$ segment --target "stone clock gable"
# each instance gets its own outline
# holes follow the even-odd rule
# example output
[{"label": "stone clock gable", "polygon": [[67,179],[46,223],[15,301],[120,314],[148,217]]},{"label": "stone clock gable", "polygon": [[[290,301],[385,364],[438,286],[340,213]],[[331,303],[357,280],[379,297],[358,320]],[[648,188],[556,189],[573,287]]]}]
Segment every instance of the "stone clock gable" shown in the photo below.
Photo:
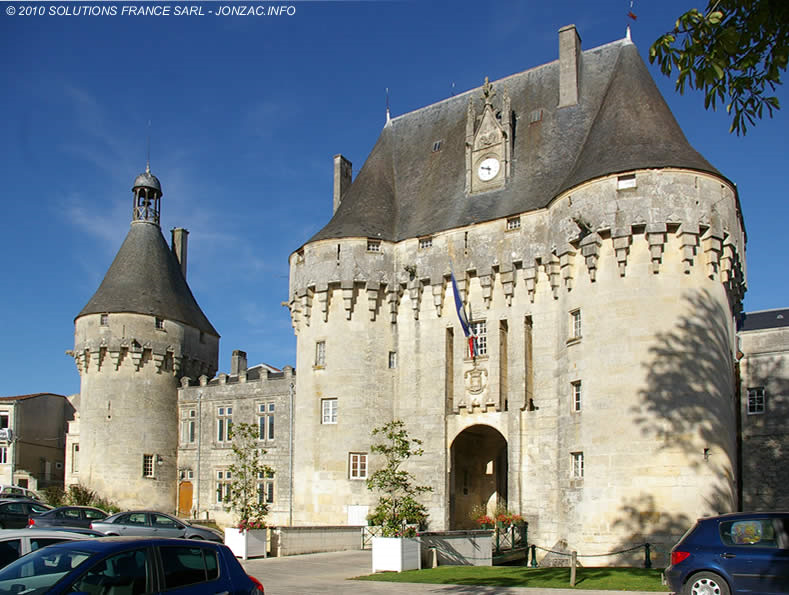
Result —
[{"label": "stone clock gable", "polygon": [[505,184],[510,174],[511,148],[511,103],[505,91],[502,94],[499,110],[494,106],[495,90],[487,78],[481,92],[484,103],[481,114],[477,116],[475,112],[474,98],[469,98],[466,129],[466,192],[470,195],[502,188]]}]

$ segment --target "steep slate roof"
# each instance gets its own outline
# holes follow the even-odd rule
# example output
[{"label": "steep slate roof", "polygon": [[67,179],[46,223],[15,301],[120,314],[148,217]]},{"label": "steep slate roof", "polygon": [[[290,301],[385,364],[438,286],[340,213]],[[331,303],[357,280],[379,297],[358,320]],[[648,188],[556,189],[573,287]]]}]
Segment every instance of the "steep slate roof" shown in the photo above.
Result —
[{"label": "steep slate roof", "polygon": [[134,313],[156,316],[186,324],[214,336],[220,336],[199,307],[182,273],[180,265],[162,236],[159,226],[145,222],[134,222],[99,288],[76,318],[89,314],[106,313]]},{"label": "steep slate roof", "polygon": [[[690,146],[633,44],[627,39],[582,52],[579,105],[558,108],[559,86],[559,61],[553,62],[494,82],[494,107],[500,107],[504,90],[510,98],[515,118],[511,174],[505,188],[468,197],[465,193],[465,155],[466,113],[470,96],[478,116],[482,110],[481,87],[393,119],[384,128],[377,142],[330,222],[309,241],[345,237],[374,237],[397,241],[546,207],[558,194],[579,184],[598,177],[641,168],[677,167],[722,175]],[[529,114],[541,108],[543,120],[530,125]],[[432,152],[433,143],[442,140],[440,151]]]},{"label": "steep slate roof", "polygon": [[750,331],[780,328],[789,326],[789,309],[786,308],[744,313],[741,318],[738,331]]}]

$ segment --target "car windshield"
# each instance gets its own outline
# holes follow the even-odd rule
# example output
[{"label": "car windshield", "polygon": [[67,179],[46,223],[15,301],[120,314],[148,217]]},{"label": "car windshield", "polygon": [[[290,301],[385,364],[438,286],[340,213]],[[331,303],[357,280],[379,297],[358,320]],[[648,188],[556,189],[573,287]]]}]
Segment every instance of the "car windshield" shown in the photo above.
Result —
[{"label": "car windshield", "polygon": [[70,571],[86,561],[93,554],[76,548],[44,548],[33,552],[19,559],[0,570],[0,594],[13,593],[22,593],[34,595],[38,593],[44,593]]}]

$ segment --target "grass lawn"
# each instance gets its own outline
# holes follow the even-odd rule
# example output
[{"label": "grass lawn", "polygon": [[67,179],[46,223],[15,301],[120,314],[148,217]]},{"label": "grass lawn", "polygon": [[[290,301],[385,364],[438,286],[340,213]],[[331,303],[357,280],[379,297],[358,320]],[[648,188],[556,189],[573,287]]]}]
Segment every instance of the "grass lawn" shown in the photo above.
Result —
[{"label": "grass lawn", "polygon": [[[393,582],[470,585],[510,587],[557,588],[569,589],[570,568],[530,568],[523,566],[442,566],[437,568],[399,572],[385,572],[356,578],[356,580],[384,581]],[[576,572],[576,588],[598,590],[622,590],[668,592],[668,588],[661,585],[661,569],[625,568],[578,568]]]}]

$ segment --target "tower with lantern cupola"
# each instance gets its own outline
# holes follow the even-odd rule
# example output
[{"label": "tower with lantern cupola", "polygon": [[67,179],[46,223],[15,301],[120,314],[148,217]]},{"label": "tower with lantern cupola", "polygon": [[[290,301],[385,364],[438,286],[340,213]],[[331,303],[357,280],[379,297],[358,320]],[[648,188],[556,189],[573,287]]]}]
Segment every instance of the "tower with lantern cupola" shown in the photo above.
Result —
[{"label": "tower with lantern cupola", "polygon": [[177,419],[177,388],[182,377],[212,376],[217,370],[219,335],[200,308],[186,281],[186,252],[188,231],[181,229],[172,229],[172,242],[169,247],[160,230],[161,184],[148,167],[134,180],[132,222],[127,235],[99,288],[76,317],[73,356],[81,377],[77,431],[79,440],[70,442],[67,466],[74,471],[70,477],[124,508],[141,507],[172,511],[176,505],[178,424]]}]

